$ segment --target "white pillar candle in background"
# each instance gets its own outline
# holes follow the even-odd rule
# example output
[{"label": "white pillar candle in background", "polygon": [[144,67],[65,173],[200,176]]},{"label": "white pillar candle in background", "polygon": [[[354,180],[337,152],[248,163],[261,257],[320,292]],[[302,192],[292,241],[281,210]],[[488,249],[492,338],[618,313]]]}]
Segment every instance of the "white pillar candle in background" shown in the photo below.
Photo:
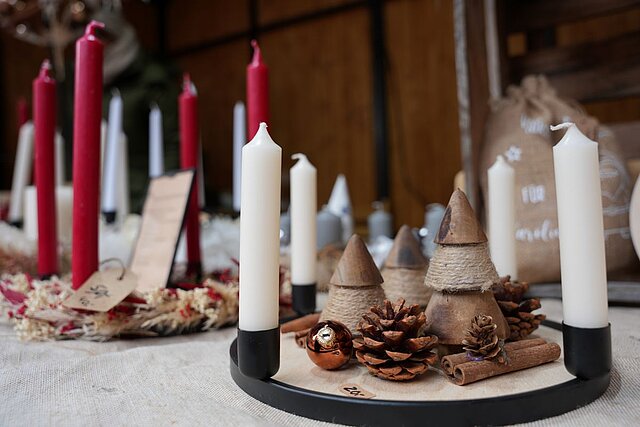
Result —
[{"label": "white pillar candle in background", "polygon": [[152,178],[158,177],[164,173],[164,153],[163,134],[162,113],[159,107],[155,103],[151,108],[149,116],[149,177]]},{"label": "white pillar candle in background", "polygon": [[488,169],[488,221],[489,243],[491,258],[500,277],[510,275],[512,280],[518,280],[517,267],[515,228],[515,171],[505,160],[503,156],[498,155],[495,163]]},{"label": "white pillar candle in background", "polygon": [[56,186],[61,186],[65,184],[65,170],[64,143],[64,139],[59,131],[56,131],[55,136],[54,145],[55,143],[55,166]]},{"label": "white pillar candle in background", "polygon": [[118,91],[114,89],[109,105],[109,117],[107,131],[107,136],[102,185],[102,212],[117,212],[118,202],[118,176],[121,172],[121,165],[118,165],[122,158],[120,151],[122,148],[121,140],[123,107],[122,100]]},{"label": "white pillar candle in background", "polygon": [[278,327],[279,319],[279,253],[281,165],[282,150],[271,138],[268,132],[266,123],[261,123],[258,131],[253,139],[242,148],[242,180],[240,226],[240,272],[239,329],[246,331],[257,331],[270,330]]},{"label": "white pillar candle in background", "polygon": [[354,223],[352,213],[352,207],[346,178],[343,174],[339,174],[336,180],[331,193],[330,198],[327,204],[329,210],[341,218],[342,226],[342,237],[343,243],[348,242],[352,235],[354,230]]},{"label": "white pillar candle in background", "polygon": [[291,227],[291,285],[312,285],[316,283],[317,260],[316,241],[317,183],[317,171],[304,154],[294,154],[291,158],[298,161],[290,170],[290,205]]},{"label": "white pillar candle in background", "polygon": [[[57,233],[59,242],[66,245],[71,244],[72,222],[73,190],[72,186],[57,186],[56,191]],[[35,186],[29,186],[25,188],[24,203],[24,225],[23,229],[27,238],[31,240],[36,240],[38,236],[37,203],[37,195]]]},{"label": "white pillar candle in background", "polygon": [[28,121],[20,128],[18,140],[12,180],[11,195],[8,216],[9,223],[15,222],[19,222],[23,220],[24,195],[25,188],[31,183],[34,154],[33,156],[34,138],[34,127],[32,122]]},{"label": "white pillar candle in background", "polygon": [[233,118],[233,187],[232,191],[233,203],[233,209],[236,213],[240,211],[241,170],[241,158],[242,148],[246,142],[246,114],[244,102],[239,101],[234,105]]},{"label": "white pillar candle in background", "polygon": [[120,133],[119,141],[120,147],[118,151],[118,172],[116,177],[117,193],[117,215],[116,217],[119,224],[123,223],[129,214],[129,198],[130,194],[129,189],[129,178],[128,169],[129,165],[128,160],[128,141],[126,136],[124,133]]},{"label": "white pillar candle in background", "polygon": [[567,129],[565,135],[553,148],[555,180],[557,201],[561,266],[562,295],[564,322],[568,325],[581,328],[599,328],[608,326],[607,284],[601,187],[599,167],[598,144],[588,138],[572,123],[564,123],[557,126],[551,126],[551,130]]}]

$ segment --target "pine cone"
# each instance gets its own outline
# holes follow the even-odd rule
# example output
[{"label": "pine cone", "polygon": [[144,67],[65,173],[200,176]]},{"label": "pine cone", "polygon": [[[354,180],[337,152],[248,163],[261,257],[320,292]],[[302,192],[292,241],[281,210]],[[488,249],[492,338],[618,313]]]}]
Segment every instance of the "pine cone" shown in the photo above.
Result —
[{"label": "pine cone", "polygon": [[502,351],[503,347],[496,333],[497,325],[493,321],[492,316],[479,315],[474,317],[471,323],[471,327],[467,331],[467,338],[462,341],[463,347],[473,359],[484,360],[490,360],[496,358]]},{"label": "pine cone", "polygon": [[405,307],[405,301],[401,298],[395,305],[386,299],[383,306],[375,306],[370,309],[370,313],[364,314],[357,327],[362,336],[354,339],[353,344],[357,359],[367,367],[370,373],[384,379],[398,381],[409,380],[427,371],[429,365],[436,362],[437,355],[431,351],[438,341],[437,337],[433,335],[424,335],[425,315],[417,304]]},{"label": "pine cone", "polygon": [[508,340],[512,341],[516,341],[524,338],[530,334],[536,329],[546,317],[544,314],[534,314],[531,312],[542,307],[538,298],[523,299],[529,287],[528,282],[510,282],[510,276],[501,277],[499,282],[494,285],[492,289],[497,302],[501,309],[510,327],[510,335]]}]

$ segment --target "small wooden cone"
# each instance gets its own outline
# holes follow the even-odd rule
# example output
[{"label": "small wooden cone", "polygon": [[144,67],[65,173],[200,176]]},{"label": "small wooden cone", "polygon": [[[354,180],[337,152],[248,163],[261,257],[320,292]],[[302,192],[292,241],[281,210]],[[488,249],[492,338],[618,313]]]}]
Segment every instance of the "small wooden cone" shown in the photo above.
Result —
[{"label": "small wooden cone", "polygon": [[428,265],[428,261],[423,254],[418,241],[413,234],[409,226],[403,225],[398,232],[394,240],[394,244],[385,261],[384,268],[399,268],[422,269]]},{"label": "small wooden cone", "polygon": [[330,285],[337,285],[345,287],[362,287],[382,284],[383,279],[364,242],[359,236],[354,234],[349,240],[342,256],[330,281]]},{"label": "small wooden cone", "polygon": [[461,190],[457,189],[452,195],[446,210],[438,233],[433,242],[443,245],[451,245],[474,244],[483,243],[488,241],[486,236],[466,196]]}]

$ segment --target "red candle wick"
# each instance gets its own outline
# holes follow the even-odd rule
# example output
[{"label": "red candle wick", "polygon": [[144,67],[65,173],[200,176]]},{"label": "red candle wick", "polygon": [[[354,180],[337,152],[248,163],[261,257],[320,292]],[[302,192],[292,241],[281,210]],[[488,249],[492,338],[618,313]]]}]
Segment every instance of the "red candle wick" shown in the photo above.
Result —
[{"label": "red candle wick", "polygon": [[183,91],[184,93],[193,94],[192,87],[193,87],[190,75],[187,71],[183,75]]},{"label": "red candle wick", "polygon": [[44,79],[50,79],[51,77],[51,73],[52,67],[50,61],[46,58],[42,63],[40,69],[38,77]]},{"label": "red candle wick", "polygon": [[257,40],[253,39],[251,42],[251,45],[254,50],[252,60],[252,65],[258,65],[262,63],[262,59],[261,50],[257,41]]},{"label": "red candle wick", "polygon": [[99,29],[105,29],[105,24],[101,22],[93,20],[86,26],[85,32],[85,36],[96,36],[96,30]]}]

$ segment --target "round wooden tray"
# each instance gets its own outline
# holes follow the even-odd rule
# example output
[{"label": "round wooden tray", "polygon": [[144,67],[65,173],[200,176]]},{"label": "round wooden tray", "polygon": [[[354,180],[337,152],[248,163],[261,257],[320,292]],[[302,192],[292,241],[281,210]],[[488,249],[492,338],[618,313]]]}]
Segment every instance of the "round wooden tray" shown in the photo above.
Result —
[{"label": "round wooden tray", "polygon": [[[322,421],[369,426],[442,424],[451,425],[492,425],[528,422],[563,414],[592,402],[605,392],[610,382],[609,374],[592,380],[579,380],[567,373],[562,360],[530,369],[489,379],[465,386],[456,386],[434,373],[428,373],[409,383],[397,383],[381,380],[369,375],[364,367],[354,366],[338,371],[323,371],[308,360],[306,352],[296,347],[291,338],[283,337],[281,344],[281,368],[277,375],[268,380],[258,380],[244,376],[238,369],[236,340],[230,347],[230,374],[238,386],[248,394],[266,404],[293,414]],[[341,385],[355,384],[376,396],[368,399],[349,397],[340,392]],[[561,324],[546,322],[539,330],[542,337],[549,338],[554,335],[561,337]]]}]

